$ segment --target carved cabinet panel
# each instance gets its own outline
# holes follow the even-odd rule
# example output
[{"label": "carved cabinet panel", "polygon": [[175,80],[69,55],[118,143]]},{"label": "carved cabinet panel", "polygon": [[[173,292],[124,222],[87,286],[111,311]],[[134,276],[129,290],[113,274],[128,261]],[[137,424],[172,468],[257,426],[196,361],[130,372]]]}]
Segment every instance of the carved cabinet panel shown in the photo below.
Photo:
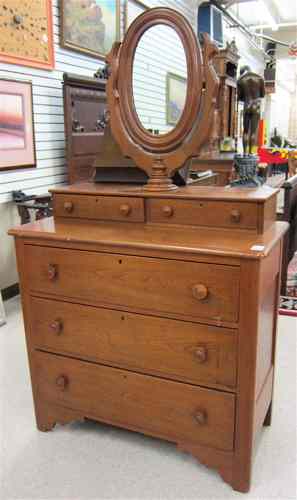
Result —
[{"label": "carved cabinet panel", "polygon": [[95,159],[101,151],[103,136],[106,123],[105,119],[106,115],[106,105],[105,82],[94,78],[81,78],[74,75],[64,74],[64,101],[65,129],[67,149],[67,158],[70,184],[79,180],[90,179],[94,170],[93,166]]}]

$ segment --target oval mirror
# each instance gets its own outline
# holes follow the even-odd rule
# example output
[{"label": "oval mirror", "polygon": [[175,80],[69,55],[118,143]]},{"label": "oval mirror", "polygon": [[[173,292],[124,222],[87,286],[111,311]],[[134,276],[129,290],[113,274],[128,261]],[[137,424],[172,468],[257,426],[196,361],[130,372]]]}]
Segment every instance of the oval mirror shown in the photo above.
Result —
[{"label": "oval mirror", "polygon": [[134,54],[132,80],[133,99],[136,113],[140,123],[145,130],[155,135],[164,135],[176,127],[183,113],[187,95],[187,83],[188,75],[186,54],[181,40],[177,32],[172,27],[161,24],[157,24],[146,30],[139,40]]},{"label": "oval mirror", "polygon": [[145,189],[149,191],[168,191],[176,188],[171,178],[178,169],[185,166],[190,158],[198,155],[210,132],[215,108],[218,88],[218,78],[212,66],[212,58],[218,51],[207,35],[203,36],[203,50],[189,22],[180,13],[165,7],[157,7],[146,11],[133,21],[121,42],[116,42],[107,57],[108,68],[107,95],[111,132],[125,156],[133,159],[137,165],[148,174],[149,179]]}]

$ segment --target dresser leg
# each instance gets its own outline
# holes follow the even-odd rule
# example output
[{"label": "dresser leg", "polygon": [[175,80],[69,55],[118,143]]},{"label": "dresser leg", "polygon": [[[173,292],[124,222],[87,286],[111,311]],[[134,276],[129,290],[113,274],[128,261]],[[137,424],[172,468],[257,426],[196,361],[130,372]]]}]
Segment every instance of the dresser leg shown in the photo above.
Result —
[{"label": "dresser leg", "polygon": [[225,482],[229,484],[233,488],[233,453],[224,451],[216,450],[203,446],[194,445],[183,443],[177,443],[178,448],[184,452],[189,453],[193,456],[202,464],[217,471]]},{"label": "dresser leg", "polygon": [[232,480],[230,483],[233,489],[238,492],[245,493],[249,492],[251,485],[251,464],[249,463],[242,467],[243,466],[238,466],[235,461]]},{"label": "dresser leg", "polygon": [[232,452],[226,452],[188,444],[179,443],[178,448],[185,452],[191,453],[199,462],[211,468],[216,469],[224,481],[231,486],[234,490],[243,493],[250,491],[251,481],[251,460],[246,461],[243,459],[237,459]]},{"label": "dresser leg", "polygon": [[51,431],[55,426],[57,424],[65,425],[74,421],[84,420],[84,417],[77,412],[73,410],[60,407],[52,405],[41,404],[37,404],[35,410],[37,429],[43,432]]},{"label": "dresser leg", "polygon": [[272,401],[269,406],[268,410],[263,423],[264,426],[269,426],[271,425],[272,413]]}]

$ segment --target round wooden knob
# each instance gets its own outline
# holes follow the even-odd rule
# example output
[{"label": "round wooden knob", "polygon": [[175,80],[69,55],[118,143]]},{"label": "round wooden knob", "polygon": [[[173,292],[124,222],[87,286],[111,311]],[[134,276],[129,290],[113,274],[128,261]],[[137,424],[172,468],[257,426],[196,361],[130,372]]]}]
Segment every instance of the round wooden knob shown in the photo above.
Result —
[{"label": "round wooden knob", "polygon": [[128,216],[130,214],[131,210],[131,206],[127,204],[124,204],[120,206],[120,213],[124,216]]},{"label": "round wooden knob", "polygon": [[71,202],[65,202],[64,205],[64,209],[67,213],[71,213],[73,211],[74,207],[73,203]]},{"label": "round wooden knob", "polygon": [[169,217],[171,217],[173,215],[174,211],[172,207],[168,206],[164,206],[162,210],[164,215],[164,216]]},{"label": "round wooden knob", "polygon": [[51,330],[56,334],[59,335],[62,333],[63,328],[63,324],[62,320],[58,319],[55,319],[50,325]]},{"label": "round wooden knob", "polygon": [[207,416],[206,412],[202,410],[198,410],[195,414],[195,419],[199,425],[205,425],[207,421]]},{"label": "round wooden knob", "polygon": [[56,386],[62,391],[64,391],[67,387],[69,383],[68,378],[64,375],[60,375],[56,380]]},{"label": "round wooden knob", "polygon": [[199,363],[205,363],[207,359],[207,349],[203,346],[199,346],[195,351],[195,356]]},{"label": "round wooden knob", "polygon": [[54,264],[49,264],[48,269],[48,276],[51,281],[55,280],[57,278],[58,274],[58,267]]},{"label": "round wooden knob", "polygon": [[198,284],[193,286],[192,290],[194,298],[195,298],[201,301],[202,300],[206,299],[208,296],[208,290],[206,286],[202,284]]},{"label": "round wooden knob", "polygon": [[13,19],[14,23],[18,25],[22,24],[23,20],[22,16],[21,16],[17,14],[16,13],[13,17]]},{"label": "round wooden knob", "polygon": [[239,210],[234,209],[234,210],[231,211],[231,221],[235,223],[239,223],[241,219],[241,214]]}]

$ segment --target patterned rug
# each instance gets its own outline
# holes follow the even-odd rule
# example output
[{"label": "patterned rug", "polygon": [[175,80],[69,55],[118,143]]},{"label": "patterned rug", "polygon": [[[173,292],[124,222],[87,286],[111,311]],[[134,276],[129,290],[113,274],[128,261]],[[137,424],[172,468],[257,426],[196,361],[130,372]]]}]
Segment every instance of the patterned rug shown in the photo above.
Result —
[{"label": "patterned rug", "polygon": [[283,315],[293,316],[297,316],[297,252],[294,257],[291,261],[288,268],[288,272],[287,287],[286,296],[281,297],[280,302],[280,308],[279,313]]},{"label": "patterned rug", "polygon": [[296,297],[297,299],[297,253],[296,251],[295,255],[291,261],[288,268],[287,289],[287,296],[292,297]]},{"label": "patterned rug", "polygon": [[297,317],[297,298],[291,297],[286,297],[282,296],[280,299],[280,304],[279,313],[280,315],[295,316]]}]

